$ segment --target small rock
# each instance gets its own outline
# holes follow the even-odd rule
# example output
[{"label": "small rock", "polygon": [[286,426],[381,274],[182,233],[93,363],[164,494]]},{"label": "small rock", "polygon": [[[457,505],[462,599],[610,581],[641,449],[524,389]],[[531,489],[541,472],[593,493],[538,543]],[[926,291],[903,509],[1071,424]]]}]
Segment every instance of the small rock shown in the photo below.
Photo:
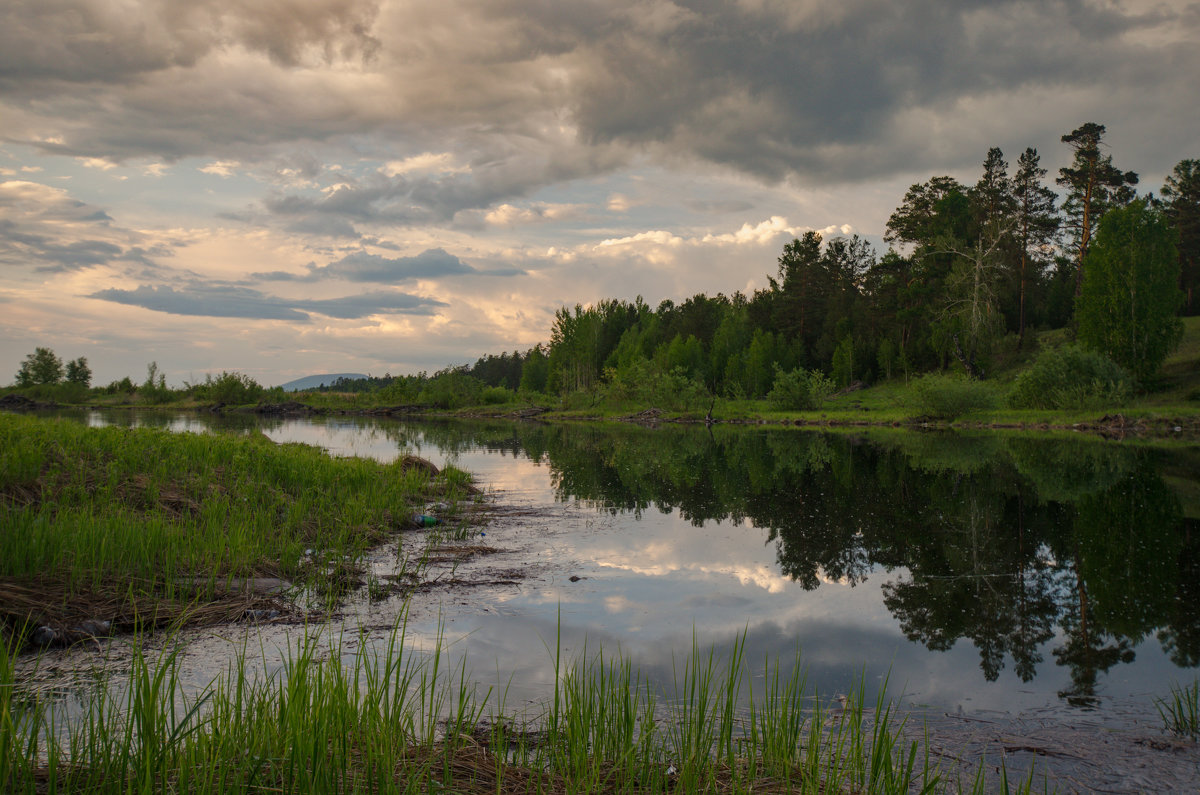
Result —
[{"label": "small rock", "polygon": [[248,609],[245,614],[247,619],[254,621],[260,621],[272,619],[278,617],[280,614],[278,610],[268,609]]},{"label": "small rock", "polygon": [[30,640],[34,645],[44,647],[50,646],[58,640],[58,633],[52,628],[48,626],[39,626],[31,635]]},{"label": "small rock", "polygon": [[89,619],[82,622],[77,626],[73,628],[73,631],[87,636],[96,637],[108,637],[111,633],[111,621],[95,619]]},{"label": "small rock", "polygon": [[572,575],[569,579],[570,582],[577,582],[581,580],[586,579],[586,577],[582,577],[578,575]]}]

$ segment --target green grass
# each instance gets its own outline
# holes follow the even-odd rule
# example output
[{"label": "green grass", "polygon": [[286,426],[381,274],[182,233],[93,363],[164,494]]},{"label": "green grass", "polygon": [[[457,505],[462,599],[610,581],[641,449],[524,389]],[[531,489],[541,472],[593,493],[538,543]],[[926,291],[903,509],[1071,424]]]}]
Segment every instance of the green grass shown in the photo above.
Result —
[{"label": "green grass", "polygon": [[762,679],[746,662],[741,640],[725,654],[693,648],[664,692],[648,683],[626,658],[597,655],[566,661],[555,647],[555,689],[547,702],[520,715],[505,715],[503,701],[467,682],[464,663],[451,667],[440,643],[422,658],[406,652],[403,623],[382,644],[355,637],[356,652],[346,655],[340,640],[327,652],[314,634],[293,641],[281,670],[268,676],[253,674],[244,654],[200,693],[183,694],[178,655],[170,650],[155,659],[136,654],[128,678],[100,687],[80,714],[65,723],[48,703],[18,699],[19,684],[13,681],[11,650],[0,649],[0,789],[6,792],[187,793],[309,792],[314,793],[589,793],[714,792],[733,793],[936,792],[1033,791],[1032,777],[1014,787],[985,778],[981,769],[972,781],[962,782],[933,763],[922,740],[905,739],[904,720],[883,694],[871,703],[860,683],[839,704],[808,690],[799,663],[785,676],[779,660],[766,660]]},{"label": "green grass", "polygon": [[361,559],[366,551],[407,526],[417,503],[433,496],[455,498],[469,485],[466,474],[450,469],[433,478],[425,468],[332,456],[308,445],[276,445],[261,435],[175,433],[152,429],[88,428],[76,423],[0,413],[0,508],[4,513],[4,531],[0,536],[0,618],[11,632],[27,622],[55,624],[90,617],[129,623],[178,617],[185,606],[212,602],[249,578],[271,577],[308,585],[334,598],[357,585]]},{"label": "green grass", "polygon": [[1172,685],[1169,699],[1159,699],[1155,702],[1166,729],[1176,735],[1194,740],[1200,738],[1200,680],[1196,680],[1189,686],[1183,687]]}]

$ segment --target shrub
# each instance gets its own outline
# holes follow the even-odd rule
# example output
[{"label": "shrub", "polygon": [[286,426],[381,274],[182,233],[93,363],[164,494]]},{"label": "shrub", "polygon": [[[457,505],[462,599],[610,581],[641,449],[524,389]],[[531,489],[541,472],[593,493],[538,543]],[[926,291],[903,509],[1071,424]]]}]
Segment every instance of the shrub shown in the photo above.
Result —
[{"label": "shrub", "polygon": [[482,392],[482,403],[485,405],[492,405],[503,404],[511,402],[515,399],[515,392],[504,387],[487,387]]},{"label": "shrub", "polygon": [[683,411],[695,409],[703,405],[709,394],[704,386],[692,377],[680,366],[665,372],[645,358],[639,358],[620,370],[608,367],[605,371],[606,383],[602,388],[602,396],[609,404],[620,406],[631,404]]},{"label": "shrub", "polygon": [[990,385],[977,380],[938,373],[931,373],[913,382],[912,392],[915,408],[921,415],[933,419],[952,420],[972,412],[994,408],[998,402],[996,394]]},{"label": "shrub", "polygon": [[833,391],[833,385],[829,378],[817,370],[806,370],[800,367],[788,372],[775,365],[776,374],[773,387],[768,394],[768,400],[780,409],[789,410],[814,410],[820,408],[829,394]]},{"label": "shrub", "polygon": [[417,402],[445,409],[455,409],[479,404],[484,385],[481,381],[468,375],[460,369],[452,368],[437,373],[425,382],[417,396]]},{"label": "shrub", "polygon": [[1030,369],[1019,375],[1007,400],[1013,408],[1059,409],[1077,409],[1119,405],[1129,398],[1133,385],[1132,375],[1104,354],[1075,345],[1067,345],[1058,349],[1042,351]]},{"label": "shrub", "polygon": [[196,399],[224,404],[243,405],[256,402],[262,397],[264,390],[253,378],[243,374],[224,371],[214,379],[211,374],[206,375],[205,382],[192,388]]}]

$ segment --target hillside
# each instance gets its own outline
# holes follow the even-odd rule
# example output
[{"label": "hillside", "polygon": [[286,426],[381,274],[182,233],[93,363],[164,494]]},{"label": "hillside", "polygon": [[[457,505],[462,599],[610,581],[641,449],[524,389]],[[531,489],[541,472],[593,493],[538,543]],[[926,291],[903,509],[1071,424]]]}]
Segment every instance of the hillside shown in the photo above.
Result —
[{"label": "hillside", "polygon": [[312,375],[293,380],[283,384],[279,387],[286,392],[292,392],[317,388],[331,384],[340,378],[351,379],[362,379],[368,377],[364,374],[354,373],[340,373],[336,374],[326,374]]}]

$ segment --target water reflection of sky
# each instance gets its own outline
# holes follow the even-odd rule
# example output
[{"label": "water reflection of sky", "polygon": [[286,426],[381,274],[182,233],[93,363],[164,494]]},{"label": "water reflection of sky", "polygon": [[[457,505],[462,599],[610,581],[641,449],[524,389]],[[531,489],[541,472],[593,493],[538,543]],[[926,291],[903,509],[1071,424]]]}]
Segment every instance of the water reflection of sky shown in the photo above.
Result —
[{"label": "water reflection of sky", "polygon": [[[527,568],[529,576],[516,587],[458,590],[432,594],[409,626],[413,641],[429,644],[440,631],[455,658],[464,655],[479,683],[507,692],[512,703],[538,701],[552,682],[556,638],[568,657],[601,649],[630,655],[645,676],[668,686],[695,641],[705,653],[712,646],[720,657],[742,636],[748,665],[760,672],[766,659],[794,660],[798,649],[811,685],[826,694],[845,692],[861,676],[869,689],[890,676],[890,691],[912,702],[953,710],[1013,710],[1060,703],[1057,693],[1071,687],[1067,668],[1056,665],[1051,649],[1063,643],[1059,636],[1040,646],[1042,661],[1032,682],[1021,682],[1008,660],[995,681],[987,682],[980,670],[979,651],[966,639],[939,653],[907,639],[882,599],[881,584],[908,578],[907,569],[873,570],[856,586],[827,580],[809,591],[782,574],[767,530],[742,522],[703,521],[699,526],[672,511],[613,512],[593,503],[557,497],[549,466],[509,452],[469,445],[448,451],[414,425],[355,418],[275,419],[262,428],[273,441],[315,444],[336,453],[390,461],[407,452],[423,456],[440,466],[452,464],[470,472],[501,502],[538,509],[539,518],[502,517],[481,540],[511,552],[491,557],[487,565]],[[1136,648],[1137,658],[1100,676],[1101,698],[1163,694],[1170,683],[1184,678],[1151,636]],[[177,417],[166,424],[174,430],[204,430],[205,418]]]}]

